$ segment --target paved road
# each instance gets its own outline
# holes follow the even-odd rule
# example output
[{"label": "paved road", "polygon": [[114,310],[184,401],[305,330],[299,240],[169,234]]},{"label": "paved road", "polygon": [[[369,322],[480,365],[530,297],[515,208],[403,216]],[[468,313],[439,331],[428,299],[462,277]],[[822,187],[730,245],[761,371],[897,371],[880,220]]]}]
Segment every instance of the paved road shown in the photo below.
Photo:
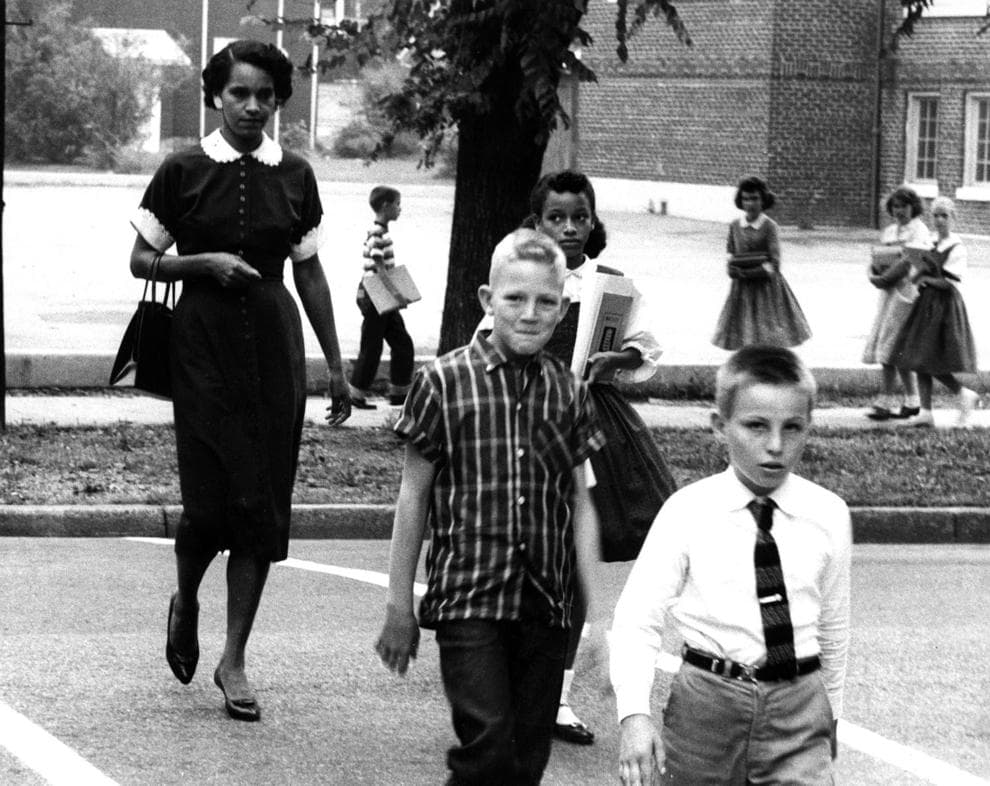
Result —
[{"label": "paved road", "polygon": [[[39,784],[46,782],[20,755],[39,768],[56,768],[68,754],[71,774],[52,783],[86,783],[78,756],[109,780],[88,782],[143,784],[218,783],[437,784],[443,779],[443,751],[452,742],[432,635],[425,634],[419,660],[406,680],[394,678],[377,665],[371,649],[383,603],[382,587],[332,572],[332,566],[373,572],[379,580],[388,556],[385,542],[297,541],[292,544],[293,562],[274,568],[248,655],[265,716],[259,725],[228,721],[209,677],[222,643],[223,564],[212,567],[202,590],[201,666],[192,685],[184,688],[172,678],[162,656],[166,601],[173,579],[170,543],[115,540],[3,539],[0,580],[0,783]],[[838,781],[849,786],[986,783],[990,775],[989,671],[985,668],[990,621],[984,610],[990,593],[990,547],[854,547],[852,647]],[[586,664],[574,702],[600,736],[591,749],[556,745],[545,782],[553,786],[612,783],[617,743],[613,702]],[[609,571],[609,608],[620,588],[628,567],[614,564]],[[663,703],[667,679],[661,672],[653,701]]]},{"label": "paved road", "polygon": [[[8,183],[5,189],[4,277],[7,351],[113,353],[141,291],[138,282],[131,278],[126,265],[134,235],[127,221],[143,190],[142,178],[117,178],[118,186],[27,186]],[[656,333],[667,350],[662,362],[670,365],[717,364],[726,354],[708,343],[729,282],[724,273],[724,227],[717,224],[640,213],[614,212],[604,203],[600,208],[609,231],[609,246],[602,258],[633,276],[651,305]],[[864,264],[876,232],[848,228],[817,231],[783,230],[783,270],[802,304],[815,335],[800,351],[812,367],[856,368],[874,312],[876,293],[864,278]],[[447,263],[453,193],[451,185],[403,186],[403,217],[392,227],[399,261],[409,265],[424,298],[404,313],[419,354],[432,355],[437,345]],[[360,319],[353,297],[360,271],[360,250],[369,216],[365,200],[367,183],[321,183],[325,209],[325,243],[321,252],[333,293],[344,354],[356,356]],[[975,307],[990,300],[990,237],[969,239],[971,267],[965,287],[978,344],[990,346],[990,310]],[[307,352],[319,355],[316,339],[306,327]]]}]

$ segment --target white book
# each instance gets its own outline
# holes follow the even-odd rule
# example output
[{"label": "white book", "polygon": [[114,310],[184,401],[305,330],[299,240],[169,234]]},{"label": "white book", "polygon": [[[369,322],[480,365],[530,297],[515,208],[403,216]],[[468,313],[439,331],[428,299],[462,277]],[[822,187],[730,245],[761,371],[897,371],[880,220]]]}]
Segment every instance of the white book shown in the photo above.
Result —
[{"label": "white book", "polygon": [[598,352],[607,351],[620,351],[634,300],[637,293],[631,279],[618,275],[596,272],[585,275],[581,295],[581,308],[578,320],[571,370],[584,379],[588,358]]}]

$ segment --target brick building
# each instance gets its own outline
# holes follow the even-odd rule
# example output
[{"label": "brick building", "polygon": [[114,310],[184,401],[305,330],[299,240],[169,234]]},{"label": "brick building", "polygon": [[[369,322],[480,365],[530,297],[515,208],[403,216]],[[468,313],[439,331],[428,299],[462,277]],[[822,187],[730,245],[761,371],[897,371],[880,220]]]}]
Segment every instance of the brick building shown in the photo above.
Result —
[{"label": "brick building", "polygon": [[614,2],[591,3],[584,25],[597,42],[583,52],[585,62],[598,73],[599,83],[582,85],[579,108],[579,165],[603,182],[604,191],[638,209],[648,205],[677,214],[722,219],[732,215],[733,185],[743,173],[765,176],[781,199],[775,213],[784,223],[868,225],[887,221],[878,212],[885,193],[906,181],[928,198],[940,194],[956,198],[962,231],[990,232],[990,36],[975,35],[987,10],[987,0],[938,0],[895,53],[888,46],[902,10],[896,0],[859,0],[841,5],[823,0],[685,0],[677,6],[695,41],[691,49],[681,45],[657,19],[631,40],[629,63],[622,64],[614,53]]}]

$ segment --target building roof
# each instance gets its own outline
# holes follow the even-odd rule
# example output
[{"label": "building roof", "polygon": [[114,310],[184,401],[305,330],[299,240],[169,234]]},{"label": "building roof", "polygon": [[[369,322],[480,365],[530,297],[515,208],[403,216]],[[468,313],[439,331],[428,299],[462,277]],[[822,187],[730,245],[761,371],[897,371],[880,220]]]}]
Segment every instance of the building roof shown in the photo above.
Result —
[{"label": "building roof", "polygon": [[156,65],[171,65],[190,66],[191,61],[172,36],[163,29],[117,28],[93,27],[92,32],[99,40],[107,53],[117,57],[140,57]]}]

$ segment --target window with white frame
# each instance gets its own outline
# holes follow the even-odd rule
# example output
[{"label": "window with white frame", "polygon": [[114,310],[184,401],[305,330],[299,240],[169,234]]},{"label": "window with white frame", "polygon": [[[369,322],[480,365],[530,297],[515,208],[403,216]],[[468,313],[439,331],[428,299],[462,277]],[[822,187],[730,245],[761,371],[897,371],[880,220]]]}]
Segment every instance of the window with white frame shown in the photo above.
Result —
[{"label": "window with white frame", "polygon": [[986,0],[939,0],[925,9],[924,14],[925,18],[938,17],[981,17],[990,13],[990,2]]},{"label": "window with white frame", "polygon": [[358,20],[362,18],[362,0],[325,0],[321,5],[321,21],[325,24],[335,24],[344,19],[349,19]]},{"label": "window with white frame", "polygon": [[934,94],[910,94],[908,100],[906,135],[906,165],[905,180],[910,183],[935,183],[937,178],[937,140],[938,118],[938,96]]},{"label": "window with white frame", "polygon": [[971,187],[990,188],[990,93],[968,95],[966,105],[966,138],[964,166],[964,184]]}]

